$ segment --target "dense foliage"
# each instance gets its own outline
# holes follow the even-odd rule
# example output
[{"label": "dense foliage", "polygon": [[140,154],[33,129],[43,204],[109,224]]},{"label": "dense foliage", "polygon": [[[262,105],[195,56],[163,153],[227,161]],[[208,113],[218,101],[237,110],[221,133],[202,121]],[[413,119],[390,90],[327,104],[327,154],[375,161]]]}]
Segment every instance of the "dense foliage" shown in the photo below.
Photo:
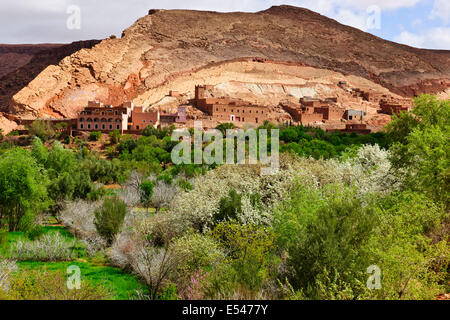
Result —
[{"label": "dense foliage", "polygon": [[[58,141],[44,144],[42,139],[34,137],[30,151],[3,142],[0,146],[0,228],[25,231],[28,239],[15,242],[16,255],[11,254],[8,259],[42,261],[63,261],[72,259],[78,249],[76,241],[66,241],[43,234],[37,219],[40,213],[55,215],[71,233],[81,240],[84,257],[105,259],[110,263],[137,276],[147,289],[140,298],[159,299],[433,299],[449,290],[449,247],[448,243],[449,209],[449,103],[426,95],[418,98],[413,112],[396,115],[384,132],[364,135],[325,132],[319,129],[299,126],[279,127],[266,122],[259,129],[280,129],[281,152],[279,170],[272,175],[262,175],[262,165],[173,165],[170,154],[176,144],[169,138],[174,128],[156,129],[149,126],[141,137],[112,133],[108,138],[94,133],[89,137],[68,139],[72,149],[64,148]],[[0,293],[9,290],[21,292],[20,285],[30,281],[24,273],[18,273],[18,286],[12,288],[9,281],[17,268],[12,260],[0,259]],[[108,298],[108,293],[86,286],[87,297]],[[89,151],[87,139],[92,144],[104,144],[106,155]],[[374,269],[380,271],[379,286],[368,287]],[[217,128],[224,132],[234,126],[224,123]],[[45,275],[39,281],[52,288]],[[114,185],[106,191],[101,184]]]}]

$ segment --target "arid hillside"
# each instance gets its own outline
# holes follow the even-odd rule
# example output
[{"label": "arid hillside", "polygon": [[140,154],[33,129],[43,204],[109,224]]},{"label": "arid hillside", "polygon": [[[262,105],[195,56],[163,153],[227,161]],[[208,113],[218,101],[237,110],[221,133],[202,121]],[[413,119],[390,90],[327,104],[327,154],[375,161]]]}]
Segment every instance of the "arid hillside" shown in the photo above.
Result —
[{"label": "arid hillside", "polygon": [[[335,93],[322,86],[335,89],[337,81],[344,80],[358,86],[362,85],[378,91],[390,90],[393,95],[413,96],[423,92],[441,93],[450,87],[450,51],[421,50],[387,41],[339,23],[309,10],[288,6],[278,6],[258,13],[224,13],[178,10],[152,10],[123,32],[122,37],[104,40],[90,49],[83,49],[46,68],[25,87],[14,95],[8,104],[9,112],[24,117],[52,116],[63,117],[73,117],[88,101],[94,98],[105,103],[119,104],[128,99],[148,107],[163,100],[171,89],[176,90],[189,97],[193,95],[194,84],[211,84],[219,87],[222,95],[234,96],[234,87],[245,91],[237,93],[252,100],[266,100],[277,104],[282,97],[265,95],[284,85],[316,88],[317,97],[322,89],[326,94]],[[228,85],[235,80],[248,86]],[[254,89],[250,94],[244,94],[249,86]],[[296,89],[301,97],[312,92],[306,90],[304,94]]]},{"label": "arid hillside", "polygon": [[[80,41],[69,44],[47,45],[26,45],[22,46],[18,45],[0,45],[0,59],[3,63],[0,66],[0,111],[7,111],[12,96],[23,88],[41,72],[50,65],[56,65],[64,58],[83,48],[90,48],[101,41],[97,40],[90,40],[88,41]],[[1,71],[10,71],[4,73]]]}]

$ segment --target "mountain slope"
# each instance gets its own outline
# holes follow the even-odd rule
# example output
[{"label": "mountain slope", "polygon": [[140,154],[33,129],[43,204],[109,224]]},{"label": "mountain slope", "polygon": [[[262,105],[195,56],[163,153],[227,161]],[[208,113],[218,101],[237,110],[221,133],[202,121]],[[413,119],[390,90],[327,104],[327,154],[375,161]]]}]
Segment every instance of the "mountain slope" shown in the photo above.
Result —
[{"label": "mountain slope", "polygon": [[[347,26],[308,10],[289,6],[280,6],[256,13],[224,13],[178,10],[150,10],[149,14],[135,22],[132,26],[124,31],[120,39],[107,39],[90,49],[83,49],[65,58],[57,65],[50,65],[11,99],[10,112],[25,116],[74,116],[90,99],[95,98],[106,103],[117,104],[126,99],[132,99],[148,107],[164,98],[169,87],[192,95],[193,84],[209,83],[218,84],[235,80],[243,82],[276,82],[303,85],[315,79],[301,76],[306,66],[334,71],[343,77],[350,75],[359,79],[367,79],[396,93],[408,96],[424,92],[440,92],[450,87],[450,51],[421,50],[387,41]],[[277,65],[290,66],[277,69]]]}]

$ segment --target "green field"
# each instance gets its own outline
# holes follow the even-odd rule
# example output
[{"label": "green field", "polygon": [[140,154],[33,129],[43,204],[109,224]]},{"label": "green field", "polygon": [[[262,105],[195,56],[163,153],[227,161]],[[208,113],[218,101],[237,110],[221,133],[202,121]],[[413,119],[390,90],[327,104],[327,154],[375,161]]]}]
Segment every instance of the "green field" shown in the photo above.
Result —
[{"label": "green field", "polygon": [[[66,271],[69,266],[78,266],[81,271],[81,280],[89,282],[95,285],[101,285],[111,292],[114,300],[129,300],[137,297],[137,292],[146,293],[147,288],[132,275],[125,272],[120,269],[108,265],[108,262],[105,256],[93,257],[85,257],[83,248],[77,246],[75,251],[78,258],[73,261],[65,262],[46,262],[26,261],[18,262],[19,271],[38,270],[66,274]],[[23,232],[10,232],[8,235],[8,242],[1,251],[3,256],[7,256],[12,245],[19,240],[27,241],[27,238]],[[74,240],[74,236],[62,227],[44,226],[45,233],[54,232],[58,232],[68,240]]]}]

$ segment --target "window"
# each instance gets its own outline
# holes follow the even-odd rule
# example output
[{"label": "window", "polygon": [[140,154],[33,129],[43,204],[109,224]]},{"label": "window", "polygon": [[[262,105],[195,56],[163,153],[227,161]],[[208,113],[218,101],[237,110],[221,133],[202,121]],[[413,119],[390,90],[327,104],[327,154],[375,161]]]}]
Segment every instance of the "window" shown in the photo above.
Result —
[{"label": "window", "polygon": [[95,124],[95,129],[98,129],[98,124]]},{"label": "window", "polygon": [[110,124],[109,127],[110,130],[114,129],[113,128],[112,124]]},{"label": "window", "polygon": [[115,115],[118,115],[118,113],[119,112],[115,111]]},{"label": "window", "polygon": [[105,124],[102,124],[102,128],[104,131],[105,128]]},{"label": "window", "polygon": [[120,129],[120,125],[117,125],[116,128],[119,129]]},{"label": "window", "polygon": [[91,129],[91,125],[89,123],[88,125],[88,129]]},{"label": "window", "polygon": [[137,127],[136,125],[136,130],[140,130],[139,124]]},{"label": "window", "polygon": [[255,122],[258,123],[258,118],[255,118]]},{"label": "window", "polygon": [[143,120],[143,123],[146,123],[146,120]]},{"label": "window", "polygon": [[80,129],[83,129],[84,126],[82,125],[84,124],[80,124]]}]

